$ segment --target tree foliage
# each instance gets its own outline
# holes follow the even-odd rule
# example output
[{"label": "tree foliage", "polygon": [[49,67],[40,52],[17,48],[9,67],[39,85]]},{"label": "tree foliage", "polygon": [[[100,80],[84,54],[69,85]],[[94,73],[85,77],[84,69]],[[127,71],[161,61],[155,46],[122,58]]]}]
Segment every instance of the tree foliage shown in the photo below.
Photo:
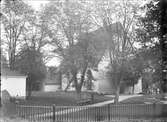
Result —
[{"label": "tree foliage", "polygon": [[[162,58],[160,54],[165,55],[160,49],[162,46],[162,33],[160,33],[162,21],[162,12],[159,0],[155,0],[148,3],[143,10],[147,10],[144,17],[139,16],[138,10],[140,2],[134,0],[130,1],[126,0],[122,0],[121,2],[108,0],[102,1],[104,0],[94,1],[95,0],[85,1],[81,0],[75,1],[70,0],[66,1],[59,0],[50,2],[38,12],[34,10],[24,2],[19,0],[14,1],[6,0],[4,5],[2,8],[3,15],[2,16],[2,22],[4,30],[3,37],[3,43],[7,48],[10,69],[17,69],[26,74],[28,74],[28,80],[30,81],[30,87],[33,86],[31,82],[35,82],[44,78],[45,74],[44,58],[51,58],[46,51],[50,46],[53,48],[50,52],[60,59],[61,63],[59,68],[60,72],[69,76],[69,83],[73,82],[75,86],[76,91],[80,92],[85,81],[86,73],[91,68],[97,67],[102,58],[106,56],[109,60],[109,66],[110,70],[108,73],[108,77],[114,85],[116,93],[115,94],[115,101],[118,102],[120,87],[122,83],[132,86],[138,81],[138,78],[142,76],[145,84],[149,85],[157,82],[161,83],[161,74]],[[138,50],[135,45],[137,43],[142,47]],[[150,77],[145,77],[148,73]],[[167,27],[164,23],[163,27]]]},{"label": "tree foliage", "polygon": [[26,4],[22,1],[18,0],[15,1],[5,0],[3,5],[2,6],[2,22],[4,30],[4,33],[1,35],[4,37],[3,41],[7,48],[9,63],[10,68],[12,69],[16,68],[14,67],[15,63],[15,55],[16,55],[18,51],[19,43],[21,42],[22,38],[21,34],[22,34],[25,28],[25,24],[32,12],[32,11],[31,7]]},{"label": "tree foliage", "polygon": [[44,17],[42,11],[38,12],[37,12],[30,6],[23,1],[22,0],[18,0],[14,1],[6,0],[3,5],[2,10],[3,14],[2,18],[2,22],[4,33],[1,35],[5,38],[3,38],[3,47],[7,47],[5,51],[8,53],[9,65],[10,69],[13,70],[18,70],[28,76],[27,79],[28,83],[27,85],[28,89],[33,90],[35,90],[36,85],[41,83],[37,83],[37,82],[42,81],[45,77],[45,72],[46,68],[45,68],[43,59],[44,57],[44,51],[43,47],[49,42],[48,37],[47,39],[49,33],[47,28],[48,28]]},{"label": "tree foliage", "polygon": [[[163,63],[163,58],[165,54],[164,47],[162,46],[164,42],[162,37],[162,33],[161,29],[162,25],[162,18],[165,16],[162,16],[162,12],[163,10],[161,6],[161,1],[157,0],[153,0],[147,4],[146,5],[144,9],[146,9],[146,13],[145,16],[140,18],[139,29],[136,30],[137,36],[138,41],[142,47],[141,48],[141,55],[145,60],[145,69],[143,73],[149,73],[151,76],[149,80],[145,77],[143,80],[144,82],[142,83],[148,84],[150,85],[154,83],[158,83],[160,87],[161,91],[163,91],[165,84],[164,86],[163,79],[162,70],[164,66]],[[149,71],[147,70],[150,69]],[[151,82],[148,82],[149,81]]]},{"label": "tree foliage", "polygon": [[27,75],[27,90],[29,94],[28,95],[29,98],[31,95],[31,91],[34,90],[38,90],[38,88],[37,88],[39,84],[38,82],[44,81],[42,80],[45,78],[46,74],[46,68],[43,61],[42,56],[42,54],[38,51],[36,50],[32,47],[24,47],[18,54],[16,57],[16,69],[21,72]]},{"label": "tree foliage", "polygon": [[[81,38],[80,35],[87,33],[91,27],[91,22],[89,18],[90,16],[90,12],[88,8],[87,10],[82,1],[75,1],[77,2],[68,1],[64,2],[59,1],[55,2],[50,2],[46,7],[44,11],[48,19],[48,25],[51,33],[50,34],[51,43],[55,48],[52,52],[56,53],[61,60],[61,64],[60,69],[61,69],[63,73],[68,74],[69,71],[71,75],[72,74],[71,82],[73,81],[75,85],[76,91],[79,92],[81,91],[83,84],[85,80],[85,74],[87,70],[87,68],[91,66],[92,65],[96,55],[94,55],[93,46],[90,40],[84,39]],[[81,75],[79,81],[77,78],[80,72]],[[53,27],[52,26],[53,24],[57,25]]]},{"label": "tree foliage", "polygon": [[[118,3],[118,2],[109,1],[101,2],[104,4],[99,4],[100,7],[96,7],[99,11],[100,16],[102,24],[106,32],[109,36],[109,37],[106,42],[107,44],[107,50],[110,63],[110,70],[108,73],[108,77],[114,86],[115,88],[115,103],[117,103],[119,98],[119,94],[120,90],[121,82],[126,81],[127,84],[129,80],[135,83],[136,83],[136,79],[134,79],[136,74],[133,70],[134,70],[132,66],[128,66],[131,65],[128,63],[131,56],[134,55],[135,47],[134,48],[135,36],[134,30],[135,28],[135,24],[137,20],[137,16],[136,16],[138,8],[138,7],[135,1],[129,1],[125,0],[123,1]],[[114,18],[118,21],[114,23]]]}]

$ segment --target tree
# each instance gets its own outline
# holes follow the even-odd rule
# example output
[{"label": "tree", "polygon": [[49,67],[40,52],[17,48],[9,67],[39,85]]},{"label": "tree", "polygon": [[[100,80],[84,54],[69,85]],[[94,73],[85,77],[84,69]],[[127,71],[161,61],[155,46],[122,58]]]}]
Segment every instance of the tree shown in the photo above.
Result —
[{"label": "tree", "polygon": [[[89,40],[84,40],[82,39],[77,41],[80,41],[78,42],[73,46],[69,48],[65,51],[65,58],[62,62],[60,67],[65,71],[69,71],[71,74],[72,76],[71,83],[73,80],[75,88],[78,93],[80,93],[84,82],[85,82],[85,77],[87,69],[93,67],[93,65],[96,59],[96,56],[92,47],[91,47],[92,45]],[[80,80],[77,78],[80,73]]]},{"label": "tree", "polygon": [[[133,43],[134,45],[135,39],[135,33],[133,33],[136,21],[136,13],[138,9],[135,1],[128,1],[124,0],[123,2],[113,2],[109,1],[101,2],[104,4],[100,5],[102,4],[97,5],[97,10],[98,8],[101,20],[101,22],[106,32],[104,32],[108,35],[108,39],[106,40],[107,46],[108,56],[110,60],[110,73],[107,73],[112,76],[109,76],[109,77],[114,86],[115,90],[115,103],[118,103],[120,88],[121,82],[125,81],[126,77],[126,72],[129,70],[125,70],[126,64],[131,55],[133,55],[135,49]],[[113,24],[113,18],[116,18],[117,22]]]},{"label": "tree", "polygon": [[21,35],[24,29],[25,25],[26,22],[31,14],[32,10],[29,6],[22,1],[18,0],[14,1],[6,0],[4,1],[4,5],[2,7],[2,21],[4,32],[2,35],[4,38],[3,42],[7,47],[9,63],[10,69],[12,69],[12,71],[15,67],[15,55],[17,54],[18,48],[20,44],[22,38]]},{"label": "tree", "polygon": [[[83,39],[79,37],[84,33],[87,33],[90,28],[91,23],[89,19],[90,13],[89,15],[89,10],[85,8],[82,2],[82,1],[73,2],[71,1],[62,2],[62,4],[59,0],[58,2],[52,2],[46,7],[45,12],[48,18],[53,18],[48,21],[49,25],[55,24],[54,28],[50,26],[50,30],[52,30],[50,36],[50,37],[52,41],[52,45],[56,47],[55,48],[54,53],[55,53],[62,59],[60,68],[64,71],[61,71],[67,74],[70,73],[72,76],[71,81],[70,79],[69,84],[74,81],[75,88],[78,93],[81,92],[81,89],[85,80],[85,74],[87,70],[87,68],[91,66],[91,61],[94,60],[93,57],[91,48],[92,44],[87,39]],[[81,80],[76,79],[79,73],[81,74],[80,79]]]},{"label": "tree", "polygon": [[[45,76],[45,68],[43,59],[44,57],[44,51],[45,51],[43,47],[49,42],[48,37],[48,33],[49,35],[46,19],[43,12],[43,11],[36,12],[29,6],[23,1],[18,0],[14,1],[12,1],[6,0],[6,1],[3,7],[3,22],[2,20],[5,34],[2,36],[7,37],[3,39],[4,45],[8,47],[9,65],[11,70],[19,70],[23,73],[24,73],[28,76],[27,80],[28,96],[31,96],[31,91],[37,88],[38,86],[36,85],[38,85],[37,81],[41,81]],[[36,69],[34,68],[37,67]]]},{"label": "tree", "polygon": [[135,84],[137,84],[142,75],[143,68],[143,64],[141,63],[143,63],[140,58],[141,57],[139,57],[135,55],[130,57],[125,62],[125,64],[123,73],[123,77],[121,86],[131,86],[133,87],[133,91],[132,91],[134,94],[134,88]]},{"label": "tree", "polygon": [[[165,44],[165,39],[164,41],[165,36],[164,36],[166,32],[165,31],[166,26],[164,22],[166,22],[164,18],[165,18],[165,15],[162,15],[163,11],[165,10],[161,5],[161,1],[157,0],[154,0],[145,5],[146,10],[147,8],[146,14],[145,16],[140,18],[139,29],[137,30],[138,36],[138,40],[140,43],[142,47],[141,50],[143,50],[142,56],[146,58],[146,60],[144,61],[148,62],[146,68],[148,67],[152,67],[154,71],[153,72],[152,76],[154,76],[152,83],[159,82],[161,85],[161,92],[165,92],[167,88],[165,79],[166,73],[164,72],[163,71],[165,67],[165,62],[163,61],[166,57]],[[166,5],[164,4],[163,4],[164,6]]]},{"label": "tree", "polygon": [[162,0],[161,2],[160,0],[161,13],[160,26],[161,24],[160,28],[161,32],[161,37],[160,41],[162,54],[162,81],[163,79],[162,86],[161,84],[162,90],[163,92],[167,92],[167,40],[166,42],[167,34],[167,2],[166,0]]},{"label": "tree", "polygon": [[44,48],[42,47],[45,47],[49,42],[49,37],[50,31],[48,30],[47,19],[45,16],[44,11],[42,10],[40,11],[34,11],[30,14],[33,14],[29,18],[26,24],[25,29],[23,32],[22,37],[23,35],[23,42],[25,43],[22,43],[28,46],[28,47],[32,47],[36,50],[40,52],[45,52]]},{"label": "tree", "polygon": [[33,90],[37,89],[35,88],[37,84],[38,81],[42,81],[45,77],[46,72],[46,68],[43,62],[42,58],[42,54],[38,51],[33,48],[34,47],[30,47],[24,46],[26,47],[23,47],[21,51],[17,54],[16,61],[16,69],[21,72],[27,75],[27,85],[28,97],[27,95],[28,99],[31,95],[32,90]]}]

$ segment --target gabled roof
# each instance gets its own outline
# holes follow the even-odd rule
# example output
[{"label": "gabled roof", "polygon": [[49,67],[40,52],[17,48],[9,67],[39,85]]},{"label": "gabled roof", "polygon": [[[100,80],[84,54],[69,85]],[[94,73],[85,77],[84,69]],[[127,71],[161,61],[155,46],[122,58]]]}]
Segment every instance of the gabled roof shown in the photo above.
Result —
[{"label": "gabled roof", "polygon": [[[106,27],[101,27],[94,31],[88,33],[84,33],[81,35],[80,36],[81,39],[86,39],[90,40],[94,42],[94,47],[96,47],[96,53],[98,54],[97,56],[98,60],[97,61],[96,59],[95,66],[99,66],[98,65],[102,59],[102,58],[105,54],[106,51],[108,47],[108,42],[111,41],[111,35],[121,35],[123,32],[123,27],[121,23],[120,22],[116,22],[114,23],[109,25],[105,28]],[[106,28],[110,29],[107,32]]]},{"label": "gabled roof", "polygon": [[12,71],[8,68],[1,67],[1,76],[26,76],[26,75],[19,73],[21,72],[16,71]]}]

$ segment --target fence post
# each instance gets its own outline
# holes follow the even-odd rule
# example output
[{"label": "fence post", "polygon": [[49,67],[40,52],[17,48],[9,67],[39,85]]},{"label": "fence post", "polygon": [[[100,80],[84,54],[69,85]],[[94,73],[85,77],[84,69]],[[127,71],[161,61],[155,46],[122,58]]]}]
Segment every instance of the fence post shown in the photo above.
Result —
[{"label": "fence post", "polygon": [[156,117],[156,103],[154,101],[153,106],[153,116],[151,117]]},{"label": "fence post", "polygon": [[55,122],[55,105],[51,106],[53,107],[53,122]]},{"label": "fence post", "polygon": [[108,115],[108,121],[110,121],[110,104],[107,105]]}]

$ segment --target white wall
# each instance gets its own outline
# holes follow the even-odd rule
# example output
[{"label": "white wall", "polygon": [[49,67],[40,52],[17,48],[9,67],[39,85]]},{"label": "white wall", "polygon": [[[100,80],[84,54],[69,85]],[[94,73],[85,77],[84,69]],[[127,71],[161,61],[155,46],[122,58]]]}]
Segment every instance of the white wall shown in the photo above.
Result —
[{"label": "white wall", "polygon": [[18,77],[20,76],[17,77],[13,76],[15,77],[3,77],[2,75],[1,80],[1,87],[2,91],[5,90],[7,90],[12,97],[25,97],[26,95],[26,77],[22,76]]},{"label": "white wall", "polygon": [[48,92],[55,91],[59,90],[60,85],[46,85],[45,83],[44,90],[44,91]]},{"label": "white wall", "polygon": [[[142,92],[142,78],[139,78],[138,83],[134,85],[134,94],[137,94]],[[131,86],[128,87],[128,85],[125,89],[124,94],[126,94],[133,93],[133,87]]]},{"label": "white wall", "polygon": [[138,93],[142,92],[142,78],[139,79],[137,84],[135,84],[134,89],[134,93]]},{"label": "white wall", "polygon": [[111,93],[109,94],[113,93],[113,90],[115,89],[113,89],[111,84],[109,80],[108,82],[108,79],[106,77],[106,71],[105,70],[101,70],[97,72],[96,71],[92,71],[92,73],[94,77],[96,80],[95,82],[94,80],[95,85],[94,83],[95,87],[94,90],[100,93]]}]

